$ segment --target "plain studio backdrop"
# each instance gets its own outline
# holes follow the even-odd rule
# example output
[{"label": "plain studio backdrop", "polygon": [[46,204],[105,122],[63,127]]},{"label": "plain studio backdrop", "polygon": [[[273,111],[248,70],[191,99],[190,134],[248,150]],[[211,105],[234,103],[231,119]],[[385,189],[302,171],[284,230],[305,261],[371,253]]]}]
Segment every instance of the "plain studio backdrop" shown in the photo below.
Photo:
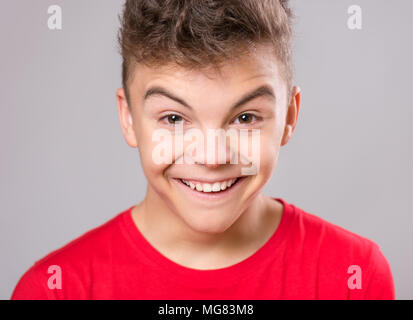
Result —
[{"label": "plain studio backdrop", "polygon": [[[121,86],[121,59],[118,53],[116,38],[123,1],[77,0],[2,0],[0,14],[1,57],[0,62],[0,272],[0,298],[8,299],[19,278],[35,261],[143,199],[147,184],[140,166],[138,151],[127,146],[121,134],[115,97],[115,90]],[[412,148],[413,129],[411,125],[413,110],[410,96],[413,49],[411,40],[413,2],[408,0],[386,1],[369,0],[341,1],[320,0],[302,1],[292,1],[296,16],[294,42],[295,82],[302,88],[302,102],[296,132],[289,144],[282,148],[276,172],[264,190],[267,195],[280,197],[324,219],[377,242],[390,263],[395,281],[397,299],[413,299],[413,211],[411,206],[413,153]],[[48,30],[48,7],[55,4],[62,8],[62,30]],[[351,30],[348,26],[348,8],[355,3],[362,8],[362,30]]]}]

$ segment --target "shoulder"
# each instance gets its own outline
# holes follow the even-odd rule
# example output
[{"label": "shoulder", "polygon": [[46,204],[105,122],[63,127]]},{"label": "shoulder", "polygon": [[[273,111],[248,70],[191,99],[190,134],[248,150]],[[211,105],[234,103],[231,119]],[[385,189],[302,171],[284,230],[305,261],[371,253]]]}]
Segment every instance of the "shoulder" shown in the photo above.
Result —
[{"label": "shoulder", "polygon": [[79,283],[78,288],[87,286],[90,279],[91,270],[95,264],[100,264],[110,258],[114,239],[119,238],[119,229],[125,214],[129,213],[132,208],[128,208],[103,224],[86,232],[60,248],[51,252],[37,261],[22,275],[13,292],[11,299],[52,299],[56,298],[55,291],[47,290],[50,283],[50,278],[56,275],[61,275],[63,279],[70,280],[71,283]]},{"label": "shoulder", "polygon": [[301,247],[304,254],[310,256],[309,260],[315,261],[320,273],[325,275],[330,280],[336,278],[341,284],[343,275],[346,279],[356,270],[361,270],[364,287],[362,291],[358,292],[360,297],[367,298],[373,298],[394,299],[394,287],[391,269],[388,261],[383,254],[379,245],[371,239],[353,232],[321,218],[298,207],[292,204],[288,204],[291,208],[292,228],[292,236],[289,240],[296,244],[292,247]]},{"label": "shoulder", "polygon": [[85,259],[87,260],[94,259],[103,253],[106,249],[110,249],[104,245],[109,244],[114,235],[118,234],[119,227],[124,215],[129,211],[129,209],[117,215],[101,225],[90,230],[81,235],[60,248],[51,252],[36,262],[35,265],[49,265],[52,263],[66,262],[75,263],[82,263]]},{"label": "shoulder", "polygon": [[296,244],[316,246],[325,250],[333,249],[336,253],[343,252],[354,255],[360,254],[365,257],[377,244],[370,239],[337,225],[322,218],[293,204],[281,199],[286,208],[286,213],[288,213],[288,218],[291,230],[290,231],[291,236],[289,240],[295,242]]}]

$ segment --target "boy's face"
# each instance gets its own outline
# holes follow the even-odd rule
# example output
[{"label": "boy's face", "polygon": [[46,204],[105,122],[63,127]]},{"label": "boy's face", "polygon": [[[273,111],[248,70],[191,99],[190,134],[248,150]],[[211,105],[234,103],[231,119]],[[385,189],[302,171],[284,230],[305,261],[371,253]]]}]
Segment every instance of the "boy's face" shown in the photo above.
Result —
[{"label": "boy's face", "polygon": [[[162,202],[193,229],[199,232],[219,233],[231,226],[252,203],[271,176],[276,166],[280,147],[288,142],[295,128],[299,107],[300,93],[298,88],[294,86],[291,99],[287,95],[287,87],[280,71],[280,66],[268,47],[258,47],[254,54],[246,55],[237,61],[229,62],[222,68],[220,73],[214,73],[211,69],[188,71],[175,65],[171,65],[160,68],[152,68],[142,65],[137,65],[129,85],[131,112],[129,111],[123,89],[119,89],[117,95],[119,112],[123,134],[128,144],[139,149],[143,169],[148,180],[148,191],[147,198]],[[254,149],[251,143],[259,143],[259,156],[254,158],[259,160],[258,173],[251,175],[243,175],[241,169],[252,166],[243,164],[240,160],[237,164],[230,164],[231,155],[242,159],[242,146],[235,151],[227,146],[227,163],[218,163],[218,148],[207,148],[207,130],[220,128],[225,130],[233,129],[237,132],[255,129],[259,130],[259,141],[249,140],[249,153]],[[186,147],[194,141],[184,141],[182,151],[175,149],[176,126],[181,126],[184,133],[194,128],[205,135],[203,158],[193,154],[193,164],[182,161]],[[170,132],[172,139],[172,163],[157,164],[154,158],[154,151],[162,142],[153,138],[160,132]],[[206,159],[211,152],[215,153],[215,162]],[[228,186],[236,178],[236,183]]]}]

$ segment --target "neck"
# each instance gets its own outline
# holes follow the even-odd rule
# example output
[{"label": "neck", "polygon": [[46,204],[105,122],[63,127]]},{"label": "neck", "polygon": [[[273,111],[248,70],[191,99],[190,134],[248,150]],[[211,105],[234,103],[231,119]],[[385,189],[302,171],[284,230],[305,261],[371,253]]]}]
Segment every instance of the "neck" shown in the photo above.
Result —
[{"label": "neck", "polygon": [[[191,260],[191,256],[196,252],[200,254],[207,251],[211,256],[213,251],[218,255],[225,256],[234,255],[234,251],[243,252],[253,252],[266,242],[273,233],[279,222],[281,215],[281,210],[274,211],[275,206],[279,209],[280,204],[259,193],[254,199],[251,204],[228,229],[220,233],[201,233],[194,230],[176,213],[167,204],[148,184],[148,188],[145,199],[131,212],[135,222],[141,232],[150,243],[161,252],[168,252],[168,254],[173,260]],[[182,252],[188,252],[188,257],[182,257]],[[172,258],[176,252],[176,259]]]}]

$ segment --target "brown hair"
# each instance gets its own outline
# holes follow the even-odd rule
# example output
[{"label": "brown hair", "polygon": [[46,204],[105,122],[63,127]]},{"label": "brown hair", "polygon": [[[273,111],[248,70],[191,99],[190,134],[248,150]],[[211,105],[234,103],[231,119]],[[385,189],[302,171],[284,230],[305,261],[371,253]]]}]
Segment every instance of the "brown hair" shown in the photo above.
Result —
[{"label": "brown hair", "polygon": [[255,44],[272,43],[277,58],[281,61],[288,90],[290,92],[293,74],[291,46],[293,14],[288,4],[288,0],[126,0],[123,10],[123,15],[120,19],[121,27],[118,36],[122,58],[122,84],[129,102],[128,82],[131,76],[132,65],[137,62],[150,66],[158,66],[173,62],[188,69],[212,66],[219,69],[219,65],[229,59],[234,59],[249,51]]}]

